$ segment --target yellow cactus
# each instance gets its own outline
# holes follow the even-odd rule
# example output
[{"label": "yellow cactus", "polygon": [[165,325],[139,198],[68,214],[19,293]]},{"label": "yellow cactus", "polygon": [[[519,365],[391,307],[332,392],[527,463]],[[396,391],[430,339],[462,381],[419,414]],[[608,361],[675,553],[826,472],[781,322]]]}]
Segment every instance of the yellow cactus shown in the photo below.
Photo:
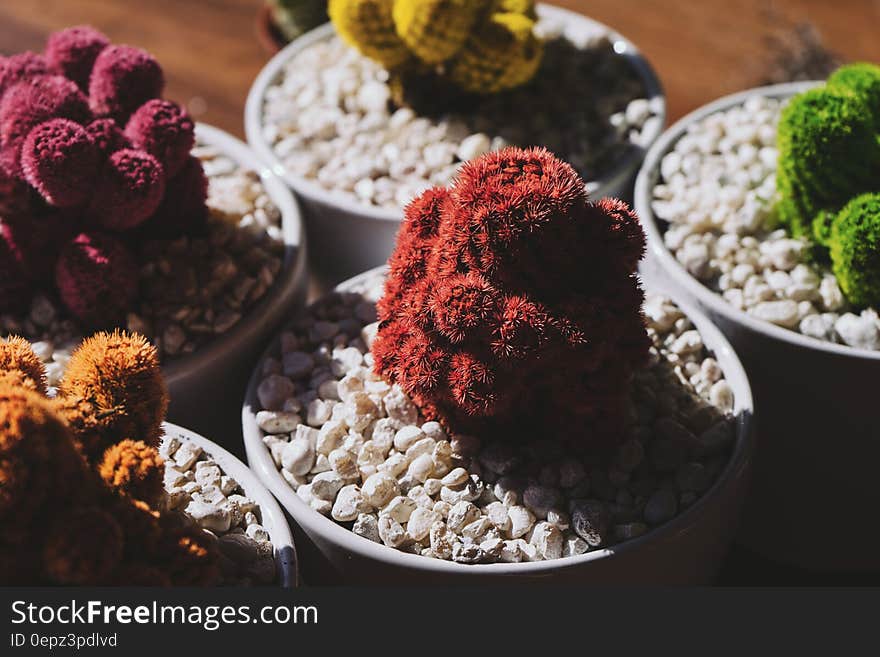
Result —
[{"label": "yellow cactus", "polygon": [[493,13],[501,12],[506,13],[506,12],[522,14],[535,20],[537,16],[534,0],[493,0],[492,9]]},{"label": "yellow cactus", "polygon": [[366,56],[377,61],[386,68],[393,69],[405,63],[410,57],[410,53],[406,45],[397,34],[392,16],[394,0],[329,0],[328,13],[339,35],[343,40]]},{"label": "yellow cactus", "polygon": [[417,2],[410,0],[394,0],[392,16],[397,33],[410,50],[425,64],[434,65],[442,63],[450,59],[461,49],[481,15],[489,4],[489,0],[424,0]]},{"label": "yellow cactus", "polygon": [[535,22],[525,15],[511,12],[499,12],[494,14],[474,32],[450,67],[450,76],[454,82],[468,92],[479,94],[495,93],[519,86],[529,81],[537,71],[543,55],[543,43],[533,32]]}]

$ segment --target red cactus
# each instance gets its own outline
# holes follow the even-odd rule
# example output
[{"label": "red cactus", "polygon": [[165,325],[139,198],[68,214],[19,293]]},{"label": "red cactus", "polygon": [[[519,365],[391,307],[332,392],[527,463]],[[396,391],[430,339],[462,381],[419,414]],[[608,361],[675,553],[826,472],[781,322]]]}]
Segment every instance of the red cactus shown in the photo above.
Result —
[{"label": "red cactus", "polygon": [[137,266],[132,256],[123,244],[109,235],[97,233],[82,233],[61,250],[56,267],[56,285],[62,301],[71,313],[87,326],[96,328],[112,326],[123,320],[137,293],[138,277]]},{"label": "red cactus", "polygon": [[40,284],[53,280],[55,263],[62,246],[73,237],[75,224],[67,212],[50,209],[36,214],[32,213],[11,214],[3,217],[1,231],[4,240],[13,250],[23,273],[24,279],[28,283]]},{"label": "red cactus", "polygon": [[176,176],[167,183],[164,198],[154,215],[141,226],[153,237],[176,237],[181,235],[198,233],[208,219],[208,209],[206,203],[208,183],[200,160],[194,156],[189,156]]},{"label": "red cactus", "polygon": [[61,76],[36,76],[15,84],[7,90],[0,102],[0,164],[6,172],[14,177],[21,177],[20,162],[21,147],[30,130],[44,121],[54,118],[65,118],[80,123],[85,122],[90,116],[87,100],[73,82]]},{"label": "red cactus", "polygon": [[647,357],[649,343],[641,313],[642,293],[634,272],[646,244],[636,217],[623,202],[608,200],[591,203],[576,172],[545,150],[510,148],[466,164],[451,190],[429,190],[409,206],[390,265],[385,294],[378,305],[380,328],[372,348],[378,373],[402,386],[429,418],[443,420],[454,429],[466,431],[496,430],[515,435],[536,429],[568,432],[573,427],[585,427],[593,445],[618,438],[623,433],[625,404],[630,375]]},{"label": "red cactus", "polygon": [[30,131],[24,142],[20,156],[21,166],[25,179],[38,191],[49,204],[59,207],[74,207],[84,204],[91,195],[98,164],[98,153],[85,129],[75,122],[65,119],[52,119],[38,125]]},{"label": "red cactus", "polygon": [[35,76],[50,74],[50,67],[45,57],[29,51],[25,51],[5,58],[0,58],[0,97],[14,84]]},{"label": "red cactus", "polygon": [[146,151],[158,159],[163,166],[168,177],[174,177],[184,165],[195,142],[194,127],[193,121],[180,105],[166,100],[154,99],[146,102],[132,114],[125,128],[125,133],[135,147]]},{"label": "red cactus", "polygon": [[94,197],[88,210],[88,216],[107,229],[120,231],[135,227],[155,212],[162,200],[165,190],[165,175],[161,165],[154,157],[145,152],[131,149],[123,149],[110,155],[99,176]]},{"label": "red cactus", "polygon": [[46,59],[50,66],[73,81],[84,91],[88,91],[89,79],[94,63],[101,51],[109,45],[110,41],[104,34],[89,26],[77,26],[55,32],[48,37],[45,53]]},{"label": "red cactus", "polygon": [[30,281],[26,273],[23,255],[10,226],[6,221],[0,221],[0,313],[18,312],[27,306],[31,293]]},{"label": "red cactus", "polygon": [[131,143],[113,119],[104,118],[95,120],[86,125],[85,129],[103,160],[110,156],[114,152],[131,147]]},{"label": "red cactus", "polygon": [[132,112],[148,100],[161,96],[164,85],[164,75],[157,61],[146,51],[126,45],[111,45],[102,50],[95,61],[89,82],[89,100],[92,111],[99,117],[111,117],[123,124]]}]

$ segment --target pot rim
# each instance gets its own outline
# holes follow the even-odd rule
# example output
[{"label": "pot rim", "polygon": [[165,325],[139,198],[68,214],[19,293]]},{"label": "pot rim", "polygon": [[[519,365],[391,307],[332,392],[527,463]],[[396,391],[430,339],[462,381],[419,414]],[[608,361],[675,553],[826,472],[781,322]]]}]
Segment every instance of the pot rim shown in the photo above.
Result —
[{"label": "pot rim", "polygon": [[799,347],[850,358],[880,360],[880,352],[828,342],[757,319],[733,307],[719,294],[708,288],[690,274],[678,261],[665,244],[663,236],[652,208],[652,192],[658,178],[661,160],[687,131],[692,124],[718,112],[743,104],[749,98],[758,95],[771,98],[784,99],[823,83],[822,81],[805,81],[763,86],[725,96],[699,108],[685,116],[665,131],[649,150],[636,181],[634,195],[634,205],[648,238],[649,249],[665,274],[669,275],[673,282],[695,298],[702,305],[731,322],[745,326],[752,331],[773,339]]},{"label": "pot rim", "polygon": [[281,225],[285,248],[284,262],[281,270],[266,293],[230,330],[214,338],[191,354],[172,360],[162,368],[169,387],[174,386],[215,361],[223,358],[230,348],[254,338],[259,333],[261,320],[268,316],[283,313],[292,295],[305,280],[307,259],[305,234],[301,210],[287,185],[276,174],[269,170],[245,143],[219,128],[203,123],[196,123],[196,139],[217,148],[237,162],[257,172],[267,193],[280,212],[282,218]]},{"label": "pot rim", "polygon": [[[705,315],[688,302],[675,299],[675,303],[691,318],[721,366],[735,394],[736,441],[728,462],[711,487],[695,502],[672,520],[648,531],[642,536],[605,548],[572,557],[536,562],[482,564],[467,565],[411,554],[363,538],[310,508],[294,491],[280,473],[262,439],[261,432],[256,423],[257,389],[262,377],[259,366],[265,358],[276,353],[277,334],[258,360],[249,382],[242,410],[242,426],[248,462],[260,480],[271,490],[294,520],[310,535],[316,535],[350,553],[388,565],[441,574],[446,573],[513,576],[530,575],[546,575],[561,568],[584,567],[592,562],[627,554],[640,549],[649,549],[675,536],[684,534],[703,517],[713,514],[713,504],[722,499],[725,489],[734,485],[748,471],[754,446],[753,418],[754,406],[751,389],[744,369],[729,342]],[[365,272],[340,284],[336,289],[340,291],[350,290],[358,284],[384,270],[384,266]],[[672,296],[663,285],[647,280],[642,276],[647,288]]]},{"label": "pot rim", "polygon": [[[289,59],[314,44],[329,39],[336,31],[331,23],[326,23],[295,39],[273,56],[257,76],[248,93],[244,116],[245,130],[248,143],[273,172],[289,184],[297,194],[309,200],[333,207],[341,208],[344,212],[373,220],[399,222],[402,217],[402,210],[388,209],[362,203],[348,196],[324,188],[312,180],[289,172],[262,135],[262,107],[267,90],[276,80]],[[649,62],[634,43],[610,27],[582,14],[546,3],[538,3],[537,8],[539,15],[560,20],[567,25],[580,25],[587,29],[607,32],[618,54],[626,57],[641,78],[645,88],[645,99],[659,98],[661,106],[657,115],[660,119],[655,128],[643,138],[643,143],[628,150],[624,156],[600,178],[587,182],[588,188],[601,192],[620,179],[632,174],[638,167],[649,145],[658,139],[666,123],[667,113],[666,97],[660,80]]]},{"label": "pot rim", "polygon": [[[240,460],[221,446],[199,434],[173,423],[164,422],[163,427],[166,436],[172,436],[197,444],[230,476],[241,486],[242,490],[259,505],[263,524],[269,534],[274,549],[278,581],[282,588],[296,588],[299,584],[296,551],[289,525],[285,515],[273,496],[258,477]],[[253,495],[254,490],[258,491],[258,496]]]}]

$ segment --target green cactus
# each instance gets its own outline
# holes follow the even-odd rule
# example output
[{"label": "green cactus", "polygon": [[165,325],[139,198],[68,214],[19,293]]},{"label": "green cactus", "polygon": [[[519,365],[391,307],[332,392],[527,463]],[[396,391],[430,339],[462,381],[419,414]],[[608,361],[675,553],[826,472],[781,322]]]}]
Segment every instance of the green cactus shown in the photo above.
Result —
[{"label": "green cactus", "polygon": [[[779,161],[777,175],[777,187],[782,198],[777,208],[780,219],[795,237],[812,237],[813,223],[823,210],[836,212],[855,195],[878,188],[880,168],[880,139],[874,128],[873,120],[862,100],[852,94],[842,94],[825,87],[809,90],[793,98],[782,112],[778,132]],[[817,232],[822,236],[823,230],[820,224]]]},{"label": "green cactus", "polygon": [[880,66],[868,63],[854,63],[840,68],[828,78],[827,85],[829,89],[839,93],[851,93],[860,99],[865,105],[873,116],[876,130],[880,132]]},{"label": "green cactus", "polygon": [[543,55],[543,44],[534,33],[536,14],[533,0],[329,0],[329,14],[341,38],[365,55],[379,62],[398,80],[446,78],[467,94],[490,94],[517,87],[529,81],[536,72]]},{"label": "green cactus", "polygon": [[269,4],[271,9],[273,23],[286,40],[291,41],[308,31],[322,24],[328,20],[327,9],[327,0],[270,0]]},{"label": "green cactus", "polygon": [[880,306],[880,193],[869,193],[858,196],[850,201],[840,212],[834,220],[831,232],[830,249],[833,270],[841,289],[852,304],[858,307]]}]

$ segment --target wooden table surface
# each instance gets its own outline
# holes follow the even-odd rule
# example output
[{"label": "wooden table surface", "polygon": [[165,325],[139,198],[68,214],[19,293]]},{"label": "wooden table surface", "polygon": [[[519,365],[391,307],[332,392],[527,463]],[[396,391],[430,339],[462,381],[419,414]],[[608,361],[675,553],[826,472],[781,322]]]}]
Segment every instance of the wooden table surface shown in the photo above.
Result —
[{"label": "wooden table surface", "polygon": [[[610,25],[633,40],[654,64],[667,90],[671,121],[718,96],[752,86],[761,81],[772,54],[767,50],[767,36],[803,20],[816,25],[826,45],[846,60],[863,59],[880,62],[880,0],[594,0],[553,0],[557,4],[572,8]],[[41,50],[48,32],[74,24],[91,23],[116,41],[143,47],[153,53],[163,66],[168,80],[167,97],[186,103],[194,116],[241,136],[243,107],[250,84],[269,56],[257,40],[255,19],[260,0],[0,0],[0,52],[5,54],[28,49]]]}]

